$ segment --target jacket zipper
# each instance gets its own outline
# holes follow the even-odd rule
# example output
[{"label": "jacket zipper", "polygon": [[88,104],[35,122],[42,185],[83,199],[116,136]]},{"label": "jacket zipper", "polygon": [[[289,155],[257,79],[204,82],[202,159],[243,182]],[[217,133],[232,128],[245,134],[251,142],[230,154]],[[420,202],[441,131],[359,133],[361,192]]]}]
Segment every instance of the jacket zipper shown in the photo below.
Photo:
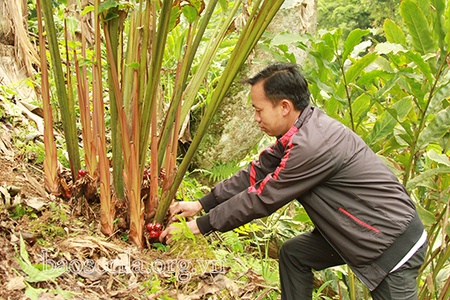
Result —
[{"label": "jacket zipper", "polygon": [[346,210],[342,208],[339,208],[339,211],[343,213],[354,221],[358,224],[376,233],[379,233],[380,231],[380,230],[362,221]]}]

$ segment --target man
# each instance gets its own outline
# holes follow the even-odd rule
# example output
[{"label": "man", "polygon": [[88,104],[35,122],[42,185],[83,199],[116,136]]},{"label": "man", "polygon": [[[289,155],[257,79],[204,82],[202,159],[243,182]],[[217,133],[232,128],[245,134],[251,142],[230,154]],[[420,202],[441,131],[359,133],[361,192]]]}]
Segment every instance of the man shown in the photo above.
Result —
[{"label": "man", "polygon": [[[276,143],[261,153],[259,159],[227,180],[222,181],[197,202],[177,202],[170,207],[171,215],[193,216],[203,209],[207,214],[187,223],[194,234],[207,234],[212,231],[229,231],[254,219],[269,215],[294,199],[302,204],[315,226],[312,232],[302,234],[285,242],[280,251],[279,263],[282,299],[312,299],[313,270],[321,270],[335,265],[348,264],[361,281],[370,289],[373,299],[417,299],[417,288],[416,279],[426,251],[426,234],[412,201],[396,177],[354,132],[316,108],[310,106],[310,94],[306,81],[294,64],[273,64],[245,82],[251,84],[251,99],[255,112],[255,119],[262,131],[277,138]],[[160,236],[170,242],[173,226],[169,226]]]}]

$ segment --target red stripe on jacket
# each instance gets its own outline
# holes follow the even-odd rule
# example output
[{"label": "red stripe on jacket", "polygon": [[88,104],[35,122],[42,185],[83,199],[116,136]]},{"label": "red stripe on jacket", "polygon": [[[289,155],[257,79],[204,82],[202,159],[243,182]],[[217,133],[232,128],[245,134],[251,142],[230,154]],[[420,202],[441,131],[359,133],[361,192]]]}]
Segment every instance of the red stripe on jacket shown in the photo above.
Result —
[{"label": "red stripe on jacket", "polygon": [[[281,171],[285,169],[287,161],[289,158],[292,147],[293,149],[292,139],[294,135],[298,132],[298,128],[294,125],[289,131],[278,140],[273,147],[274,147],[280,142],[285,148],[285,154],[281,160],[279,165],[273,173],[269,173],[260,183],[258,189],[256,186],[256,172],[255,165],[259,164],[259,162],[252,162],[250,172],[250,185],[247,192],[251,192],[261,194],[263,191],[268,181],[272,179],[277,180]],[[265,150],[266,151],[270,151],[274,152],[272,147]]]}]

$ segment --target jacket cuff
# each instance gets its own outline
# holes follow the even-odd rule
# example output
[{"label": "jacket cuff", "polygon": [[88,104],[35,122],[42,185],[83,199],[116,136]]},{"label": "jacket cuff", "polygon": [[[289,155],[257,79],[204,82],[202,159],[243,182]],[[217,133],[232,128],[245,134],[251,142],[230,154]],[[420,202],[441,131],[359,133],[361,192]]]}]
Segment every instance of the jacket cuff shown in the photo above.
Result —
[{"label": "jacket cuff", "polygon": [[199,199],[199,200],[205,212],[209,212],[212,208],[216,207],[219,203],[217,202],[213,193],[211,192]]},{"label": "jacket cuff", "polygon": [[214,229],[210,223],[210,216],[207,214],[196,219],[196,222],[201,234],[206,235],[210,234]]}]

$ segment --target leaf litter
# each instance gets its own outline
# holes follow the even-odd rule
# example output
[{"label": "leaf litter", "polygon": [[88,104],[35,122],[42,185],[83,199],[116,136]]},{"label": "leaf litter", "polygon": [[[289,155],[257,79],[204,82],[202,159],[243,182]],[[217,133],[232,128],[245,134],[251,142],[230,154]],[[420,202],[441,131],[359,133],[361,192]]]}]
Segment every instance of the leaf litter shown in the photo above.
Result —
[{"label": "leaf litter", "polygon": [[[99,204],[95,200],[83,201],[84,197],[65,199],[47,194],[44,189],[43,170],[14,148],[11,125],[0,123],[3,129],[0,134],[0,300],[7,299],[184,299],[188,300],[201,299],[261,299],[275,288],[264,284],[264,279],[251,268],[236,276],[230,276],[230,267],[224,266],[205,256],[202,249],[205,245],[183,244],[183,252],[167,251],[164,245],[146,243],[149,248],[139,249],[125,241],[127,232],[117,232],[114,237],[106,237],[100,232],[99,215]],[[182,258],[189,252],[189,259]]]}]

